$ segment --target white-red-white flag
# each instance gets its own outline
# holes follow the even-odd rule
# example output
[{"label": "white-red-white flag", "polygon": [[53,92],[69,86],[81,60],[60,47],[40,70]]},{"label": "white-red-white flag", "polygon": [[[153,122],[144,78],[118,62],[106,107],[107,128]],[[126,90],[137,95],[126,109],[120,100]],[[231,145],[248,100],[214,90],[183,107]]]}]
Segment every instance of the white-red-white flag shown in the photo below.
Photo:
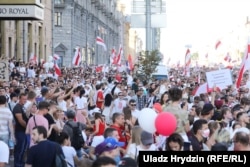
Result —
[{"label": "white-red-white flag", "polygon": [[103,46],[103,49],[106,51],[107,50],[106,45],[104,41],[101,37],[97,36],[96,39],[96,44]]},{"label": "white-red-white flag", "polygon": [[221,42],[222,41],[218,40],[215,45],[215,46],[216,51],[221,44]]},{"label": "white-red-white flag", "polygon": [[134,66],[132,58],[132,57],[129,53],[128,60],[128,68],[131,72],[133,70]]},{"label": "white-red-white flag", "polygon": [[191,58],[191,54],[189,49],[187,49],[185,57],[185,73],[184,73],[186,76],[190,76],[190,72]]},{"label": "white-red-white flag", "polygon": [[79,66],[82,58],[80,48],[76,48],[75,50],[75,54],[73,58],[72,64],[75,66]]},{"label": "white-red-white flag", "polygon": [[114,64],[120,66],[121,66],[121,61],[123,53],[123,50],[122,45],[120,45],[118,55],[116,56]]},{"label": "white-red-white flag", "polygon": [[116,56],[116,51],[114,47],[111,52],[110,61],[111,66],[113,64],[114,64]]},{"label": "white-red-white flag", "polygon": [[53,58],[55,61],[60,59],[60,56],[56,54],[55,55],[54,53]]},{"label": "white-red-white flag", "polygon": [[248,43],[245,55],[242,61],[241,67],[239,71],[238,77],[236,81],[236,88],[238,89],[241,85],[241,81],[243,77],[243,75],[245,71],[250,69],[250,43]]},{"label": "white-red-white flag", "polygon": [[54,68],[56,77],[57,76],[61,76],[61,70],[57,64],[58,63],[54,63]]},{"label": "white-red-white flag", "polygon": [[31,54],[30,58],[29,59],[30,64],[31,63],[38,64],[38,59],[36,55],[35,54]]},{"label": "white-red-white flag", "polygon": [[231,62],[231,57],[229,53],[227,52],[226,56],[224,57],[224,61],[229,62]]}]

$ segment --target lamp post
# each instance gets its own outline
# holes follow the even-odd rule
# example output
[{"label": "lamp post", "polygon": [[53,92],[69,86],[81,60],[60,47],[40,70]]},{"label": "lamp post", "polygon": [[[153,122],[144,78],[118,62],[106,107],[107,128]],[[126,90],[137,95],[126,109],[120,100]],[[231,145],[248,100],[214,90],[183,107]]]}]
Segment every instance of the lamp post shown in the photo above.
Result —
[{"label": "lamp post", "polygon": [[87,2],[89,1],[86,0],[85,3],[86,1],[85,6],[86,13],[85,18],[86,24],[85,22],[86,28],[86,40],[85,43],[86,41],[85,45],[86,43],[85,50],[85,60],[88,65],[88,14],[89,16],[88,11],[88,6],[87,8],[88,3]]}]

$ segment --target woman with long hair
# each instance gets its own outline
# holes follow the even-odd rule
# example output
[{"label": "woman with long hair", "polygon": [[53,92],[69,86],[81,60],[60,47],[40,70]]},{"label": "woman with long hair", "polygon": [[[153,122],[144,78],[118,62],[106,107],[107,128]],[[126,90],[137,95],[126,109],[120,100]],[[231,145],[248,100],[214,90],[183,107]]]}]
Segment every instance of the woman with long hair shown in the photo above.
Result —
[{"label": "woman with long hair", "polygon": [[131,135],[132,135],[127,148],[126,153],[127,151],[126,156],[128,157],[132,157],[130,158],[136,159],[136,154],[134,153],[136,153],[135,149],[136,151],[136,146],[140,145],[141,140],[140,138],[142,130],[140,126],[134,126],[131,131],[132,131]]},{"label": "woman with long hair", "polygon": [[104,101],[104,105],[103,114],[105,117],[106,123],[108,124],[112,124],[112,120],[110,118],[110,109],[113,98],[111,94],[109,93],[105,96]]},{"label": "woman with long hair", "polygon": [[76,105],[76,121],[85,124],[87,123],[87,119],[88,115],[87,112],[87,108],[88,104],[87,99],[88,98],[84,97],[85,91],[82,87],[78,87],[80,88],[77,88],[76,92],[76,96],[74,100],[74,101]]},{"label": "woman with long hair", "polygon": [[105,130],[107,126],[105,120],[103,118],[101,113],[97,112],[95,114],[94,112],[95,123],[94,128],[94,132],[91,134],[94,136],[99,136],[103,135]]}]

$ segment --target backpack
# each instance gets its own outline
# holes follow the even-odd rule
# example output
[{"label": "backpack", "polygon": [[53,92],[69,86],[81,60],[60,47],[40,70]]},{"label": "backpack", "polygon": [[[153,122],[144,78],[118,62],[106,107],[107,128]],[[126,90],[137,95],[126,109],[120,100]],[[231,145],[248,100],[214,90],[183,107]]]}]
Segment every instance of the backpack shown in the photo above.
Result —
[{"label": "backpack", "polygon": [[66,162],[65,157],[63,153],[59,151],[59,147],[61,146],[56,146],[56,152],[54,164],[54,167],[68,167],[67,160]]},{"label": "backpack", "polygon": [[77,122],[77,126],[75,127],[74,127],[70,124],[67,122],[66,125],[67,125],[71,128],[73,133],[73,137],[71,141],[71,146],[75,148],[77,150],[79,150],[83,146],[85,142],[83,138],[82,133],[80,129],[80,124],[81,123]]}]

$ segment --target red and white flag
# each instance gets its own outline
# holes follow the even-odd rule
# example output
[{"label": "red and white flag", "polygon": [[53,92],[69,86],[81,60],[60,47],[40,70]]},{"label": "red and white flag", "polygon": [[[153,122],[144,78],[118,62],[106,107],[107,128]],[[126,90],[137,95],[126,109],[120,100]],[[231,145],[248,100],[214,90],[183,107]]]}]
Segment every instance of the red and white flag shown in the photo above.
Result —
[{"label": "red and white flag", "polygon": [[60,59],[60,56],[56,54],[55,55],[54,53],[53,58],[55,61]]},{"label": "red and white flag", "polygon": [[120,44],[118,55],[116,56],[114,64],[120,66],[121,66],[121,60],[123,53],[123,49],[121,45]]},{"label": "red and white flag", "polygon": [[184,74],[187,76],[190,76],[190,70],[191,58],[191,54],[189,49],[187,49],[185,57],[185,70]]},{"label": "red and white flag", "polygon": [[106,51],[107,50],[106,45],[104,42],[104,41],[101,37],[97,36],[96,39],[96,44],[103,46],[103,49]]},{"label": "red and white flag", "polygon": [[110,61],[111,66],[113,64],[114,64],[116,56],[116,51],[114,47],[111,52]]},{"label": "red and white flag", "polygon": [[226,57],[225,55],[224,60],[227,62],[231,62],[231,57],[227,51]]},{"label": "red and white flag", "polygon": [[221,44],[221,42],[222,41],[218,40],[215,45],[215,46],[216,51]]},{"label": "red and white flag", "polygon": [[248,43],[245,55],[242,61],[241,67],[239,71],[238,77],[236,81],[236,88],[238,89],[241,85],[241,81],[243,77],[243,75],[245,71],[250,69],[250,43]]},{"label": "red and white flag", "polygon": [[96,68],[95,66],[95,70],[98,74],[99,73],[103,71],[103,66],[97,66]]},{"label": "red and white flag", "polygon": [[128,68],[131,72],[133,69],[133,65],[134,67],[132,57],[129,53],[128,60]]},{"label": "red and white flag", "polygon": [[29,59],[30,64],[31,63],[38,64],[38,59],[36,55],[35,54],[31,54],[30,58]]},{"label": "red and white flag", "polygon": [[57,76],[61,76],[61,70],[57,64],[58,63],[54,63],[54,68],[56,77]]},{"label": "red and white flag", "polygon": [[75,54],[73,58],[72,64],[75,66],[79,66],[82,58],[80,48],[76,48],[75,50]]}]

